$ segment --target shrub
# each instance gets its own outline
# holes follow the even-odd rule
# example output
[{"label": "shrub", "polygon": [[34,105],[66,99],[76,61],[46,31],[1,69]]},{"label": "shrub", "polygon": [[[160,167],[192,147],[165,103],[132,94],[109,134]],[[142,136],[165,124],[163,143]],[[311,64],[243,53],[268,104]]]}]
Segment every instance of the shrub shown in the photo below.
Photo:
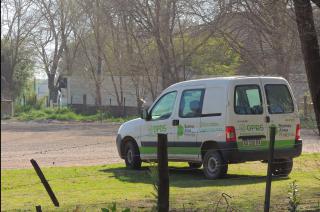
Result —
[{"label": "shrub", "polygon": [[[117,207],[116,202],[114,202],[107,208],[101,208],[101,211],[104,212],[114,212],[121,211],[117,209]],[[130,209],[128,208],[124,208],[126,209],[122,209],[121,212],[130,212]]]},{"label": "shrub", "polygon": [[108,113],[99,113],[92,115],[76,114],[72,109],[67,107],[55,108],[44,108],[36,109],[30,106],[25,105],[27,106],[20,106],[19,108],[19,112],[15,113],[18,120],[26,121],[35,120],[49,120],[72,121],[83,121],[87,122],[98,121],[107,120],[111,122],[123,122],[136,117],[119,118],[115,118],[111,117]]},{"label": "shrub", "polygon": [[45,104],[46,98],[46,97],[37,98],[36,94],[34,93],[28,94],[30,95],[25,96],[25,105],[18,104],[20,103],[15,104],[15,114],[19,114],[24,112],[28,112],[32,110],[33,109],[39,110],[43,108]]},{"label": "shrub", "polygon": [[297,212],[300,204],[300,199],[298,193],[298,185],[296,184],[296,180],[294,180],[289,186],[288,196],[289,200],[289,204],[288,209],[290,212]]}]

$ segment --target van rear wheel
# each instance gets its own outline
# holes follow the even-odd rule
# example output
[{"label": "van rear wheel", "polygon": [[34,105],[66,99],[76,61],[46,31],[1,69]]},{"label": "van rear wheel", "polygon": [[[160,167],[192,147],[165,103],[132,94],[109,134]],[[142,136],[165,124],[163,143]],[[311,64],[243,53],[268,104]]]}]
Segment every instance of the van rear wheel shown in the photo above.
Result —
[{"label": "van rear wheel", "polygon": [[205,176],[209,179],[215,179],[223,177],[226,175],[228,168],[228,164],[224,162],[220,154],[215,150],[210,150],[205,153],[203,163],[203,169]]},{"label": "van rear wheel", "polygon": [[140,169],[141,167],[141,162],[139,150],[136,144],[130,141],[125,144],[125,159],[126,167],[132,169]]},{"label": "van rear wheel", "polygon": [[272,173],[274,176],[278,176],[285,177],[289,175],[291,173],[293,165],[293,160],[291,159],[277,159],[273,161],[272,168]]}]

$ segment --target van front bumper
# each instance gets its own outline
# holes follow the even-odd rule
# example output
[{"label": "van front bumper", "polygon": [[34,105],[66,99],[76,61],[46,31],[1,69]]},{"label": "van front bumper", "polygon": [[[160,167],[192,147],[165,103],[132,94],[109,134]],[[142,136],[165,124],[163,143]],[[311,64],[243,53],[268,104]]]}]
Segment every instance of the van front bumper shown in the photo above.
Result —
[{"label": "van front bumper", "polygon": [[[236,141],[235,143],[226,143],[222,146],[220,147],[220,151],[222,155],[223,159],[229,163],[236,163],[248,161],[263,161],[268,160],[269,156],[269,149],[261,150],[239,150],[237,146],[237,145]],[[302,141],[301,139],[296,141],[294,147],[290,148],[280,149],[275,149],[274,152],[274,159],[287,159],[297,157],[301,155],[302,149]]]},{"label": "van front bumper", "polygon": [[116,143],[117,149],[119,156],[123,159],[124,158],[121,152],[121,144],[122,138],[120,134],[118,134],[116,138]]}]

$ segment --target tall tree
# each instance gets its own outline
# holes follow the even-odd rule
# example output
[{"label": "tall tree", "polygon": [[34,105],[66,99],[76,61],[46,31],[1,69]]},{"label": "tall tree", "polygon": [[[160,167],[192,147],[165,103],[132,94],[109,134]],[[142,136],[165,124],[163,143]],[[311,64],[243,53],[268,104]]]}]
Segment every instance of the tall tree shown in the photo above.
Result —
[{"label": "tall tree", "polygon": [[220,32],[233,48],[236,51],[240,54],[243,61],[240,71],[247,74],[257,73],[262,74],[275,74],[280,75],[288,79],[290,74],[295,68],[296,59],[299,55],[298,50],[298,46],[297,31],[295,25],[294,15],[289,1],[281,0],[263,1],[248,0],[230,1],[228,8],[229,14],[224,18],[230,19],[229,24],[220,25]]},{"label": "tall tree", "polygon": [[64,0],[40,0],[34,2],[39,12],[38,16],[42,17],[40,22],[36,29],[33,33],[33,40],[36,51],[37,50],[40,61],[43,67],[48,79],[49,99],[53,102],[57,102],[58,86],[58,74],[59,76],[58,68],[62,58],[64,51],[66,47],[68,37],[71,31],[69,17],[68,1]]},{"label": "tall tree", "polygon": [[39,22],[39,18],[35,18],[32,12],[34,8],[31,0],[15,0],[11,1],[5,0],[1,2],[1,95],[7,98],[14,98],[19,94],[24,83],[32,73],[31,72],[33,61],[32,50],[30,47],[30,36],[32,31]]},{"label": "tall tree", "polygon": [[[310,0],[294,0],[294,5],[297,23],[301,45],[307,76],[315,113],[318,131],[320,136],[320,52],[318,40],[313,18],[313,14]],[[317,4],[320,9],[320,5],[319,1],[314,0]]]},{"label": "tall tree", "polygon": [[88,0],[84,1],[80,0],[76,2],[80,13],[80,17],[75,26],[73,26],[73,30],[79,40],[81,48],[79,50],[84,57],[86,62],[83,64],[85,72],[89,75],[93,82],[95,87],[95,102],[97,106],[102,106],[102,89],[104,65],[103,64],[103,49],[105,44],[106,36],[106,26],[105,19],[103,11],[103,1],[99,0],[92,1]]},{"label": "tall tree", "polygon": [[[209,10],[210,1],[184,0],[155,0],[145,1],[137,0],[131,1],[127,0],[127,3],[130,7],[129,12],[135,21],[139,26],[149,37],[153,39],[158,51],[162,89],[163,89],[174,83],[186,79],[184,65],[189,58],[214,34],[214,28],[209,28],[209,32],[198,45],[192,46],[192,48],[181,51],[177,49],[178,45],[175,44],[175,38],[179,36],[182,43],[184,43],[189,36],[185,36],[192,33],[192,27],[199,26],[199,25],[196,15],[192,12],[196,11],[207,15],[206,17],[212,21],[216,14],[216,11],[210,14],[205,13]],[[194,29],[198,31],[200,27]],[[183,22],[188,24],[180,24]]]}]

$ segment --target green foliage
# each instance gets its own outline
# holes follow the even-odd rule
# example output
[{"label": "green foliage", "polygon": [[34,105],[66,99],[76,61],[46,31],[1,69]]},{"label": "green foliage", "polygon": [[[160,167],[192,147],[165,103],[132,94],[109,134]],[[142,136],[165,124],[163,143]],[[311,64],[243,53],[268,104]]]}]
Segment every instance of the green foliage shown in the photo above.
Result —
[{"label": "green foliage", "polygon": [[240,62],[240,56],[231,49],[226,42],[219,38],[210,38],[207,42],[198,49],[192,58],[191,65],[192,68],[200,71],[201,74],[212,75],[233,75]]},{"label": "green foliage", "polygon": [[[107,208],[101,208],[101,211],[104,212],[117,212],[118,210],[117,211],[117,206],[116,202],[114,202]],[[130,212],[130,209],[128,208],[124,208],[126,209],[121,210],[121,212]]]},{"label": "green foliage", "polygon": [[44,108],[46,99],[45,97],[39,98],[36,97],[38,96],[34,93],[29,93],[29,95],[25,96],[23,100],[23,98],[18,101],[26,101],[22,104],[18,103],[15,104],[15,110],[14,110],[16,115],[18,115],[21,113],[26,113],[34,109],[35,110],[39,110]]},{"label": "green foliage", "polygon": [[294,180],[291,184],[290,182],[288,194],[289,202],[288,210],[291,212],[297,212],[299,211],[298,208],[300,204],[300,200],[298,186],[296,183],[296,180]]},{"label": "green foliage", "polygon": [[[2,38],[1,41],[1,93],[10,96],[14,98],[20,95],[24,89],[27,85],[28,81],[33,75],[34,62],[32,59],[33,54],[32,49],[28,48],[25,46],[20,46],[19,48],[18,55],[13,55],[14,50],[12,49],[13,47],[10,42],[7,38]],[[16,57],[15,61],[12,59]]]},{"label": "green foliage", "polygon": [[34,108],[27,105],[25,106],[20,106],[17,108],[19,112],[15,115],[18,120],[25,121],[38,120],[36,121],[43,120],[49,120],[72,121],[82,121],[86,122],[99,121],[105,120],[111,122],[119,122],[121,123],[135,118],[137,118],[132,116],[124,118],[115,118],[106,113],[104,114],[99,113],[91,115],[79,114],[76,113],[71,109],[67,107],[55,108],[46,108],[34,109]]}]

